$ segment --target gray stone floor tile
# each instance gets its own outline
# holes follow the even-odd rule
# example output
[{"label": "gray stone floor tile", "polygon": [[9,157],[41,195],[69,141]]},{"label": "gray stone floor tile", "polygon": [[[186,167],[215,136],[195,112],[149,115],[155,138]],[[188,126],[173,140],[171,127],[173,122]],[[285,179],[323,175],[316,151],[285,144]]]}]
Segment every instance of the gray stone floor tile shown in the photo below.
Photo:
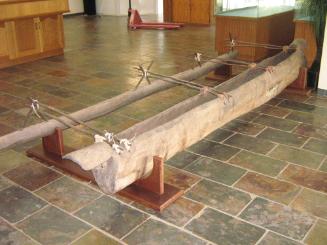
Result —
[{"label": "gray stone floor tile", "polygon": [[111,234],[116,237],[121,238],[138,225],[142,223],[147,217],[147,215],[129,207],[109,197],[105,196],[92,202],[87,206],[78,211],[76,214],[78,217]]},{"label": "gray stone floor tile", "polygon": [[251,200],[251,196],[248,194],[223,185],[206,180],[202,180],[202,181],[195,185],[191,190],[187,192],[186,197],[197,201],[205,204],[216,209],[235,215],[243,209]]},{"label": "gray stone floor tile", "polygon": [[51,203],[69,212],[72,212],[86,205],[101,195],[101,193],[95,191],[88,187],[70,179],[69,177],[64,177],[50,184],[35,192],[35,194],[41,197]]},{"label": "gray stone floor tile", "polygon": [[229,185],[231,185],[237,181],[246,171],[237,167],[227,164],[211,159],[203,157],[197,160],[191,164],[186,167],[185,170],[209,179],[223,183]]},{"label": "gray stone floor tile", "polygon": [[5,245],[36,245],[37,243],[33,241],[33,240],[29,238],[21,232],[17,230],[13,227],[0,218],[0,244]]},{"label": "gray stone floor tile", "polygon": [[299,240],[303,239],[310,229],[314,222],[314,218],[306,214],[302,213],[290,208],[290,207],[268,201],[260,198],[256,198],[242,213],[240,217],[246,220],[251,223],[264,227],[268,229],[292,238]]},{"label": "gray stone floor tile", "polygon": [[54,207],[50,206],[32,216],[17,224],[17,227],[22,230],[31,237],[37,241],[43,244],[59,245],[64,244],[71,242],[89,230],[90,226]]},{"label": "gray stone floor tile", "polygon": [[255,244],[265,232],[264,229],[257,227],[219,212],[215,211],[211,209],[206,209],[201,216],[195,219],[189,224],[185,227],[194,233],[207,239],[218,244],[225,245],[246,245]]},{"label": "gray stone floor tile", "polygon": [[158,221],[150,219],[143,224],[134,231],[123,240],[129,244],[136,244],[151,245],[155,244],[170,245],[180,245],[184,244],[187,245],[191,244],[198,245],[203,245],[207,243],[187,233],[170,226]]},{"label": "gray stone floor tile", "polygon": [[15,186],[11,186],[11,187],[4,189],[0,193],[0,216],[12,223],[18,222],[27,216],[35,212],[46,205],[46,203],[37,197],[21,188]]}]

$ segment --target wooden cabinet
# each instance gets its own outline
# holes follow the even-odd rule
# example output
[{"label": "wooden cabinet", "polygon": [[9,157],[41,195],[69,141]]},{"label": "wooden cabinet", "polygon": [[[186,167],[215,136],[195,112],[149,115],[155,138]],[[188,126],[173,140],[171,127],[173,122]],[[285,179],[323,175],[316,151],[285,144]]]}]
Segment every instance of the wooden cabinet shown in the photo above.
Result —
[{"label": "wooden cabinet", "polygon": [[5,24],[0,22],[0,63],[9,58],[9,53],[7,44],[6,33]]},{"label": "wooden cabinet", "polygon": [[44,53],[45,52],[56,49],[60,49],[64,48],[64,44],[63,23],[63,19],[61,15],[56,15],[52,16],[40,17],[40,26],[41,48]]},{"label": "wooden cabinet", "polygon": [[[174,0],[169,2],[165,0],[165,6],[169,6],[171,9],[167,7],[164,8],[165,13],[163,14],[166,16],[171,16],[172,19],[169,21],[197,24],[210,24],[211,15],[212,9],[212,0]],[[170,13],[166,11],[171,11]]]},{"label": "wooden cabinet", "polygon": [[5,22],[5,26],[6,34],[8,42],[9,54],[10,59],[22,58],[27,56],[34,55],[41,52],[41,44],[39,28],[39,18],[28,18],[26,19],[19,19]]},{"label": "wooden cabinet", "polygon": [[33,0],[29,1],[0,1],[0,13],[2,9],[7,10],[6,15],[0,15],[0,68],[9,66],[34,60],[46,57],[62,54],[64,46],[63,21],[62,12],[68,12],[68,4],[67,0]]}]

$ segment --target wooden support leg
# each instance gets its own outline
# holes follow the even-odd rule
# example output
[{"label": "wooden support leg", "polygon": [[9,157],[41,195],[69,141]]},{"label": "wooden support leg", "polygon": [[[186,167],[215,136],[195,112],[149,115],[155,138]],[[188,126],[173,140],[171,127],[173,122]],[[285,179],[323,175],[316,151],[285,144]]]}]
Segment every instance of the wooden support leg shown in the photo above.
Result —
[{"label": "wooden support leg", "polygon": [[231,78],[232,76],[232,66],[224,65],[218,68],[214,71],[208,74],[206,77],[207,80],[211,80],[219,82],[223,82]]},{"label": "wooden support leg", "polygon": [[309,88],[307,88],[307,78],[308,70],[306,67],[302,67],[301,69],[300,67],[298,78],[290,85],[285,89],[285,92],[294,94],[305,95],[310,95],[311,91],[311,89]]},{"label": "wooden support leg", "polygon": [[57,128],[56,128],[54,133],[53,134],[42,138],[42,143],[44,150],[48,152],[48,153],[52,153],[57,155],[59,156],[63,156],[64,154],[64,153],[63,134],[61,129]]},{"label": "wooden support leg", "polygon": [[[119,192],[120,195],[126,197],[153,209],[160,211],[167,207],[182,195],[183,191],[171,185],[164,183],[164,163],[162,158],[158,157],[153,157],[153,165],[154,163],[152,174],[147,178],[137,181],[123,190]],[[68,147],[64,147],[62,129],[56,129],[54,133],[42,139],[42,145],[36,146],[26,152],[29,157],[35,158],[39,161],[55,167],[78,177],[84,180],[96,183],[92,172],[83,170],[79,165],[69,160],[62,159],[62,156],[67,153],[74,150]]]},{"label": "wooden support leg", "polygon": [[120,195],[128,198],[144,205],[157,211],[161,211],[167,207],[180,197],[184,192],[176,187],[175,187],[164,182],[164,164],[162,158],[158,157],[153,157],[154,165],[153,170],[151,175],[145,179],[136,182],[118,193]]},{"label": "wooden support leg", "polygon": [[87,181],[91,181],[95,183],[94,177],[91,171],[86,171],[82,169],[79,165],[69,160],[62,159],[62,156],[68,153],[73,151],[74,149],[68,147],[64,147],[63,138],[63,134],[61,129],[57,128],[53,134],[42,138],[42,145],[38,145],[26,151],[27,156],[34,158],[41,162],[51,166],[55,166],[55,167],[78,177],[82,179]]},{"label": "wooden support leg", "polygon": [[155,193],[161,196],[164,192],[164,164],[162,158],[156,156],[154,157],[153,158],[153,170],[151,175],[145,179],[137,180],[134,184],[139,186],[147,190]]}]

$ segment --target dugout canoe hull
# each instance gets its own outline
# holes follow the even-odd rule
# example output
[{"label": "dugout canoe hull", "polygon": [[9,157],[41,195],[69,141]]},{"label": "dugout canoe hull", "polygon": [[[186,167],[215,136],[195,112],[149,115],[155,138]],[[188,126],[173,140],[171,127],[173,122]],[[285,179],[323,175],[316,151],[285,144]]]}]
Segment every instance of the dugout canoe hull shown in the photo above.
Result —
[{"label": "dugout canoe hull", "polygon": [[202,139],[215,130],[230,121],[269,101],[281,92],[298,77],[299,71],[306,63],[304,54],[305,40],[295,40],[291,46],[297,49],[280,53],[263,61],[258,65],[275,67],[273,73],[258,69],[250,69],[216,87],[216,89],[231,96],[228,101],[209,95],[198,95],[190,98],[122,132],[117,136],[130,138],[136,135],[130,152],[125,152],[119,155],[113,151],[106,143],[97,143],[67,155],[66,158],[80,164],[83,169],[91,169],[98,184],[105,193],[114,193],[119,191],[136,181],[149,175],[153,168],[153,156],[158,156],[167,159]]}]

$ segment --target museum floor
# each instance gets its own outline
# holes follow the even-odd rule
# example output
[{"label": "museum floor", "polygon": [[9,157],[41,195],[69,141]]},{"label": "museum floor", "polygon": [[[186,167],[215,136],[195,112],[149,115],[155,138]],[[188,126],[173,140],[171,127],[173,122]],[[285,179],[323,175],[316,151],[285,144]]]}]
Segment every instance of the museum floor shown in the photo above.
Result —
[{"label": "museum floor", "polygon": [[[53,168],[47,167],[26,157],[23,151],[40,140],[0,153],[0,244],[152,244],[206,244],[235,245],[258,244],[262,245],[283,244],[327,244],[327,98],[314,96],[309,97],[289,96],[282,94],[261,107],[229,123],[200,142],[166,162],[165,180],[185,190],[185,195],[162,213],[156,213],[126,199],[101,193],[96,186],[77,180]],[[23,124],[28,109],[23,102],[8,94],[22,97],[33,96],[45,103],[70,112],[80,109],[134,88],[138,80],[137,74],[132,68],[137,64],[154,60],[153,70],[165,74],[173,74],[193,66],[191,56],[196,50],[209,55],[214,55],[214,29],[209,27],[186,27],[178,31],[126,31],[126,17],[85,18],[81,16],[65,18],[66,51],[65,55],[0,70],[0,135],[19,129]],[[118,132],[167,108],[196,93],[190,89],[179,87],[165,91],[142,100],[106,116],[90,122],[93,127]],[[66,144],[77,148],[92,143],[92,139],[68,129],[65,133]]]}]

